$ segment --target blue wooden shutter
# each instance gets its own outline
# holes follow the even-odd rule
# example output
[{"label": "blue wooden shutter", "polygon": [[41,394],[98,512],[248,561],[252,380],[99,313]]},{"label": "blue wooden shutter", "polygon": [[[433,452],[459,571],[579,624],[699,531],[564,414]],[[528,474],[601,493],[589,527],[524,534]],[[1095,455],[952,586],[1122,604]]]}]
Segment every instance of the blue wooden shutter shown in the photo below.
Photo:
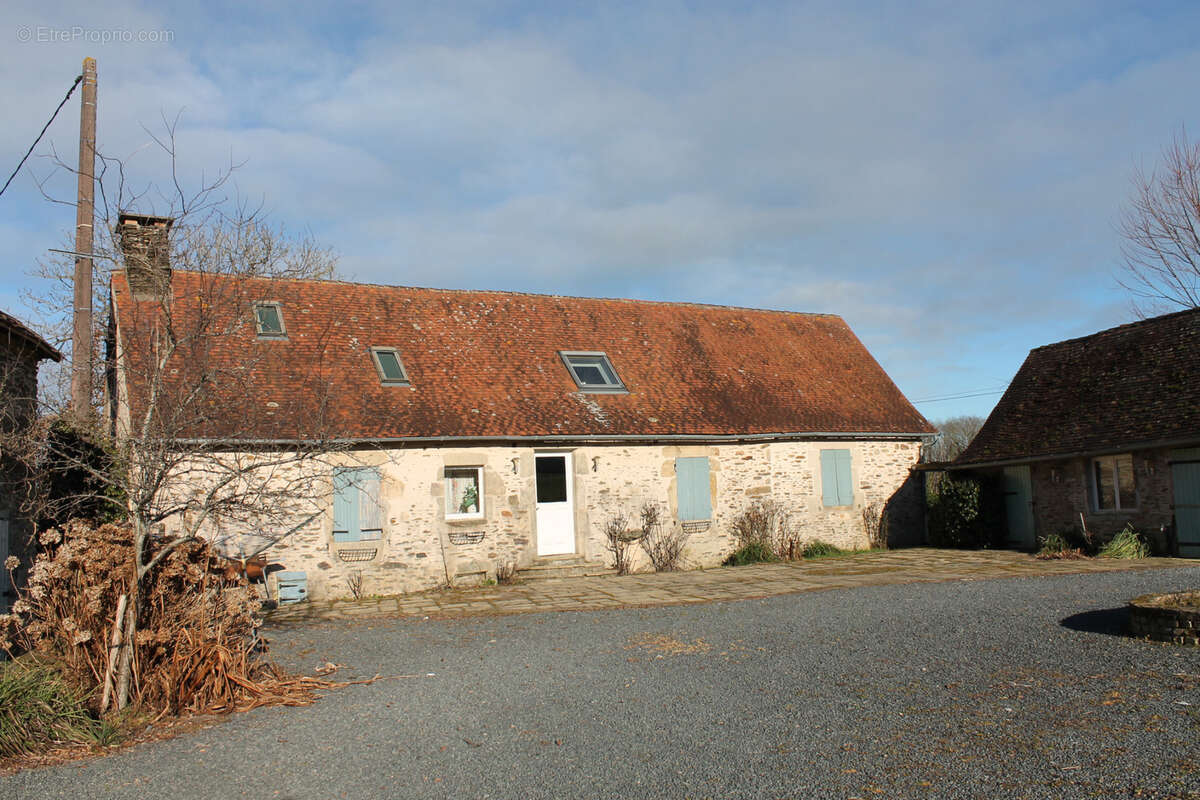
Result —
[{"label": "blue wooden shutter", "polygon": [[358,488],[355,484],[356,469],[336,469],[333,476],[333,537],[335,542],[358,542],[361,535],[359,524],[359,507]]},{"label": "blue wooden shutter", "polygon": [[681,521],[709,520],[712,516],[709,471],[709,461],[707,457],[691,457],[689,458],[677,458],[675,462],[677,481],[678,516]]},{"label": "blue wooden shutter", "polygon": [[377,468],[342,468],[335,470],[333,481],[334,496],[333,501],[334,522],[333,527],[334,540],[338,542],[357,542],[364,538],[364,532],[368,534],[365,538],[378,539],[382,530],[382,508],[380,500],[380,474]]},{"label": "blue wooden shutter", "polygon": [[821,477],[823,506],[845,506],[853,504],[853,488],[851,476],[851,453],[848,449],[821,450]]},{"label": "blue wooden shutter", "polygon": [[382,504],[380,495],[381,481],[379,470],[374,468],[367,468],[359,471],[358,477],[359,492],[358,515],[360,538],[381,538],[383,526]]},{"label": "blue wooden shutter", "polygon": [[836,450],[839,500],[839,505],[853,505],[853,488],[851,466],[851,450]]}]

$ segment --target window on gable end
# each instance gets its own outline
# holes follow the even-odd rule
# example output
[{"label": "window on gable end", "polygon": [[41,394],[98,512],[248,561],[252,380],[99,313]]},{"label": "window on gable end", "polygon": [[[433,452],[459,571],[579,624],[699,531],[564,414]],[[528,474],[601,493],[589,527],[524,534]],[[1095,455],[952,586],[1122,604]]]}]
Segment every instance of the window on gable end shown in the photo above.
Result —
[{"label": "window on gable end", "polygon": [[410,382],[403,364],[395,348],[377,347],[372,347],[370,352],[382,384],[409,385]]},{"label": "window on gable end", "polygon": [[254,304],[254,317],[257,336],[265,338],[287,338],[281,307],[278,302],[259,302]]},{"label": "window on gable end", "polygon": [[383,513],[381,494],[381,478],[379,468],[367,467],[363,468],[337,468],[333,474],[333,538],[335,542],[354,542],[382,539]]},{"label": "window on gable end", "polygon": [[847,506],[853,505],[853,490],[851,468],[851,451],[847,449],[828,449],[820,451],[822,498],[822,503],[824,507]]},{"label": "window on gable end", "polygon": [[625,393],[627,389],[618,376],[606,354],[602,352],[560,352],[560,356],[576,384],[585,393]]}]

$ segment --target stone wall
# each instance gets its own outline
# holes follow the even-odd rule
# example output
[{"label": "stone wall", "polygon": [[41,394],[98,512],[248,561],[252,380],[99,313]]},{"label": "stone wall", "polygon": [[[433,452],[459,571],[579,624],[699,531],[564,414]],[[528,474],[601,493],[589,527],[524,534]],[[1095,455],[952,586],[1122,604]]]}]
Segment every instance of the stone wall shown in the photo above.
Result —
[{"label": "stone wall", "polygon": [[1135,636],[1187,645],[1200,646],[1200,592],[1159,595],[1142,595],[1129,603],[1129,631]]},{"label": "stone wall", "polygon": [[1132,453],[1138,504],[1135,509],[1093,511],[1090,484],[1091,459],[1085,458],[1035,463],[1031,465],[1035,535],[1041,537],[1080,527],[1080,516],[1082,512],[1089,531],[1104,541],[1112,538],[1128,524],[1144,534],[1158,553],[1164,552],[1166,544],[1160,530],[1173,522],[1171,473],[1167,450],[1147,450]]},{"label": "stone wall", "polygon": [[[36,413],[37,375],[37,356],[21,342],[0,335],[0,431],[5,437],[28,428],[34,421]],[[24,500],[23,489],[27,482],[22,464],[0,451],[0,536],[7,536],[7,553],[18,558],[22,565],[15,575],[18,584],[23,583],[33,551],[30,541],[33,526],[20,512]],[[0,589],[7,590],[8,576],[6,571],[0,582]],[[0,611],[5,609],[10,598],[0,597]]]},{"label": "stone wall", "polygon": [[[900,491],[918,457],[919,442],[775,442],[758,444],[585,446],[558,451],[572,453],[576,554],[587,561],[611,566],[602,531],[605,520],[618,512],[636,520],[643,503],[657,504],[669,524],[678,525],[674,462],[677,457],[708,456],[713,517],[707,529],[690,533],[684,554],[688,568],[716,566],[734,547],[729,531],[733,518],[757,500],[771,499],[783,504],[804,540],[822,539],[846,548],[867,546],[861,513],[866,505],[887,506],[900,526],[920,519],[919,494]],[[344,544],[332,542],[330,513],[269,550],[270,562],[307,573],[311,599],[349,596],[351,581],[360,577],[363,595],[390,595],[493,577],[498,564],[530,565],[536,558],[535,452],[534,448],[489,446],[363,451],[354,454],[353,464],[377,466],[381,471],[385,529],[381,541]],[[483,519],[446,519],[443,476],[446,466],[483,466]],[[829,448],[851,450],[854,504],[841,508],[822,507],[820,450]],[[639,552],[636,568],[649,569],[645,556]]]}]

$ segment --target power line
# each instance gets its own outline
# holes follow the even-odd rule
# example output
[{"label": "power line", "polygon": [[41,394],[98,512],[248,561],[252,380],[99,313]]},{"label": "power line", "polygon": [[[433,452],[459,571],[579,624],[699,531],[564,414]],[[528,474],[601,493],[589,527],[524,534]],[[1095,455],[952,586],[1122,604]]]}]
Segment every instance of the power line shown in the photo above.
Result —
[{"label": "power line", "polygon": [[988,390],[973,390],[963,393],[934,397],[911,401],[916,404],[937,402],[987,396],[1003,393],[1007,387],[1006,386]]},{"label": "power line", "polygon": [[7,189],[54,120],[61,109],[70,98],[73,92],[82,80],[84,76],[78,75],[74,82],[50,118],[13,172],[0,190],[0,196]]}]

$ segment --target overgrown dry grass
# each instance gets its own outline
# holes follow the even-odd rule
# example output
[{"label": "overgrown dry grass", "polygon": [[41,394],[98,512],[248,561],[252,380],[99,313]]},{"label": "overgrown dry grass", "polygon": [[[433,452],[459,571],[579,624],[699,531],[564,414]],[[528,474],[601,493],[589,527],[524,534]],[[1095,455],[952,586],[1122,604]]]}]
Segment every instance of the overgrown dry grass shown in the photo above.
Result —
[{"label": "overgrown dry grass", "polygon": [[119,734],[119,727],[108,721],[97,719],[88,709],[88,693],[78,685],[60,664],[30,654],[19,659],[0,664],[0,759],[22,756],[58,747],[77,745],[103,745],[113,742]]}]

